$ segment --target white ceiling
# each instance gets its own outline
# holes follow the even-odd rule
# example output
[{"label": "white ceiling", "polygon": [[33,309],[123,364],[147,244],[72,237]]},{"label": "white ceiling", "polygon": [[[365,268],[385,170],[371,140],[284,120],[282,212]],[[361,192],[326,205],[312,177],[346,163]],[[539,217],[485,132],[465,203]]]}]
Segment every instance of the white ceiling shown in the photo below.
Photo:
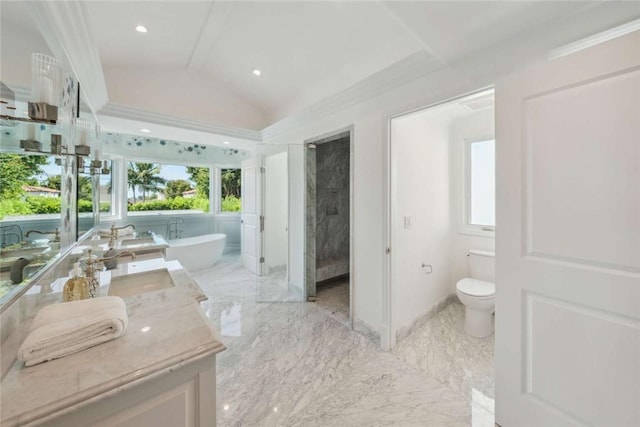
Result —
[{"label": "white ceiling", "polygon": [[[342,90],[412,54],[421,49],[420,43],[391,18],[379,3],[347,2],[310,2],[306,3],[240,2],[235,4],[221,33],[212,47],[202,72],[209,77],[221,79],[244,97],[251,99],[274,120],[282,118],[327,96]],[[264,73],[258,80],[250,72],[256,66]]]},{"label": "white ceiling", "polygon": [[[103,67],[133,66],[138,67],[186,67],[188,60],[209,12],[211,3],[202,1],[162,2],[136,1],[119,2],[107,1],[87,2],[92,30],[97,43]],[[147,26],[150,31],[145,34],[137,33],[134,28],[140,24]]]},{"label": "white ceiling", "polygon": [[1,3],[0,16],[0,51],[2,55],[0,62],[0,78],[3,82],[25,87],[31,85],[31,53],[42,53],[51,55],[50,51],[35,25],[24,5],[19,2],[8,2],[4,1]]},{"label": "white ceiling", "polygon": [[[136,73],[135,69],[154,67],[171,69],[171,75],[198,72],[214,90],[232,93],[235,109],[240,104],[260,112],[263,125],[270,124],[345,89],[419,51],[425,52],[444,65],[472,53],[504,41],[518,34],[533,30],[543,24],[591,6],[594,2],[485,1],[471,2],[378,2],[323,1],[309,2],[240,1],[216,2],[201,1],[161,2],[133,1],[115,2],[86,2],[95,38],[104,69],[119,68],[118,72],[106,72],[108,86],[119,84],[109,76]],[[137,24],[144,24],[150,32],[141,35],[133,30]],[[264,74],[258,79],[250,72],[257,67]]]},{"label": "white ceiling", "polygon": [[[184,1],[85,1],[90,30],[103,67],[110,102],[160,114],[225,125],[259,130],[279,120],[297,113],[413,56],[422,55],[433,69],[446,66],[518,37],[542,31],[554,22],[560,27],[564,19],[603,2],[501,1],[366,1]],[[2,11],[15,14],[11,20],[26,19],[2,3]],[[135,32],[135,26],[141,24],[148,28],[148,34]],[[252,68],[262,69],[262,77],[252,75]]]}]

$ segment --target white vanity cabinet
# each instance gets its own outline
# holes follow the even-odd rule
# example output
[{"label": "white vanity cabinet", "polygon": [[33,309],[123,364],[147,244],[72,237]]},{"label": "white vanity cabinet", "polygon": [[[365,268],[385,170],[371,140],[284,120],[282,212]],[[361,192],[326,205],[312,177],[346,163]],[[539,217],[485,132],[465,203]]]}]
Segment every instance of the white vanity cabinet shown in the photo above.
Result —
[{"label": "white vanity cabinet", "polygon": [[[127,308],[128,322],[126,333],[116,339],[61,358],[28,367],[11,357],[12,364],[2,378],[0,398],[0,426],[5,427],[30,426],[65,427],[106,426],[135,427],[205,427],[216,426],[216,355],[226,348],[198,303],[207,297],[177,261],[149,260],[119,266],[118,271],[131,280],[130,287],[139,285],[137,278],[141,274],[155,274],[160,269],[171,276],[171,286],[153,291],[137,293],[124,297]],[[15,354],[23,338],[17,328],[15,337],[2,342],[2,355]]]},{"label": "white vanity cabinet", "polygon": [[215,354],[194,362],[121,391],[115,390],[112,395],[99,400],[70,413],[43,423],[48,427],[88,426],[99,427],[207,427],[216,425],[216,393]]}]

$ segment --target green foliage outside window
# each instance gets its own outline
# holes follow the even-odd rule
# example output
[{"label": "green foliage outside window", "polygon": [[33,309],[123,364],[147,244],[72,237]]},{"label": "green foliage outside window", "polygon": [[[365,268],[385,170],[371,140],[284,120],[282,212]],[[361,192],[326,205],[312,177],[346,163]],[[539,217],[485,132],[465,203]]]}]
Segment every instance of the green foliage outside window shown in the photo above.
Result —
[{"label": "green foliage outside window", "polygon": [[190,198],[177,197],[173,199],[157,200],[150,200],[129,205],[128,210],[131,212],[147,211],[170,210],[201,210],[204,212],[209,212],[209,200],[195,197]]},{"label": "green foliage outside window", "polygon": [[241,212],[241,169],[221,169],[221,212]]},{"label": "green foliage outside window", "polygon": [[191,179],[196,185],[197,196],[205,199],[209,199],[210,177],[210,172],[209,168],[203,167],[186,167],[186,171],[190,176]]},{"label": "green foliage outside window", "polygon": [[128,185],[132,190],[134,202],[138,201],[136,194],[136,189],[141,190],[142,201],[145,202],[148,193],[160,190],[162,189],[162,184],[166,183],[166,180],[160,176],[160,165],[151,163],[133,162],[129,162],[127,171],[128,181]]},{"label": "green foliage outside window", "polygon": [[165,194],[167,199],[173,199],[177,197],[182,197],[184,192],[191,190],[191,184],[185,180],[179,179],[177,180],[172,180],[167,182],[165,190]]},{"label": "green foliage outside window", "polygon": [[45,156],[0,153],[0,197],[3,199],[16,198],[21,196],[25,193],[22,188],[25,185],[39,185],[36,176],[42,174],[43,172],[40,166],[46,165],[49,159]]},{"label": "green foliage outside window", "polygon": [[[163,165],[151,163],[129,162],[128,171],[128,186],[133,197],[129,202],[128,212],[174,210],[198,210],[204,212],[209,212],[209,168],[203,167],[184,167],[191,181],[183,179],[168,180],[163,177],[161,171]],[[184,194],[194,189],[195,185],[195,194]]]},{"label": "green foliage outside window", "polygon": [[224,198],[221,202],[221,212],[241,212],[241,200],[232,195],[231,195]]}]

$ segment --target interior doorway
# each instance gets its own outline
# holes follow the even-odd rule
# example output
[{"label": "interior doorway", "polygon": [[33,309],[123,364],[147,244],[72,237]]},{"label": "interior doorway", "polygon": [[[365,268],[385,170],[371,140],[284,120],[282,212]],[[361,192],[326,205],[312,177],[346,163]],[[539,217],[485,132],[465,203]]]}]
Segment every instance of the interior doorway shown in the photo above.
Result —
[{"label": "interior doorway", "polygon": [[316,302],[334,318],[352,327],[353,275],[352,265],[353,249],[352,239],[353,221],[352,215],[353,177],[352,129],[306,141],[305,167],[306,194],[305,201],[305,290],[307,300]]},{"label": "interior doorway", "polygon": [[477,154],[478,149],[495,143],[494,92],[490,89],[470,94],[435,105],[404,113],[390,119],[389,174],[389,256],[389,297],[387,302],[390,311],[389,348],[395,347],[424,316],[434,315],[452,301],[456,301],[456,282],[470,276],[469,253],[475,250],[493,252],[495,247],[495,167],[493,150]]}]

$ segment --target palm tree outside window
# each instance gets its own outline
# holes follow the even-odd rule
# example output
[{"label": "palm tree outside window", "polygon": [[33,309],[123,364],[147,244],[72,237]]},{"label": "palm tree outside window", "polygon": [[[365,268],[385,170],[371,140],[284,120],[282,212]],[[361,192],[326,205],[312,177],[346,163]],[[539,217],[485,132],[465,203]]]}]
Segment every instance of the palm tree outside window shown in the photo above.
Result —
[{"label": "palm tree outside window", "polygon": [[130,161],[127,168],[128,212],[153,211],[186,211],[209,212],[209,168],[155,163]]}]

